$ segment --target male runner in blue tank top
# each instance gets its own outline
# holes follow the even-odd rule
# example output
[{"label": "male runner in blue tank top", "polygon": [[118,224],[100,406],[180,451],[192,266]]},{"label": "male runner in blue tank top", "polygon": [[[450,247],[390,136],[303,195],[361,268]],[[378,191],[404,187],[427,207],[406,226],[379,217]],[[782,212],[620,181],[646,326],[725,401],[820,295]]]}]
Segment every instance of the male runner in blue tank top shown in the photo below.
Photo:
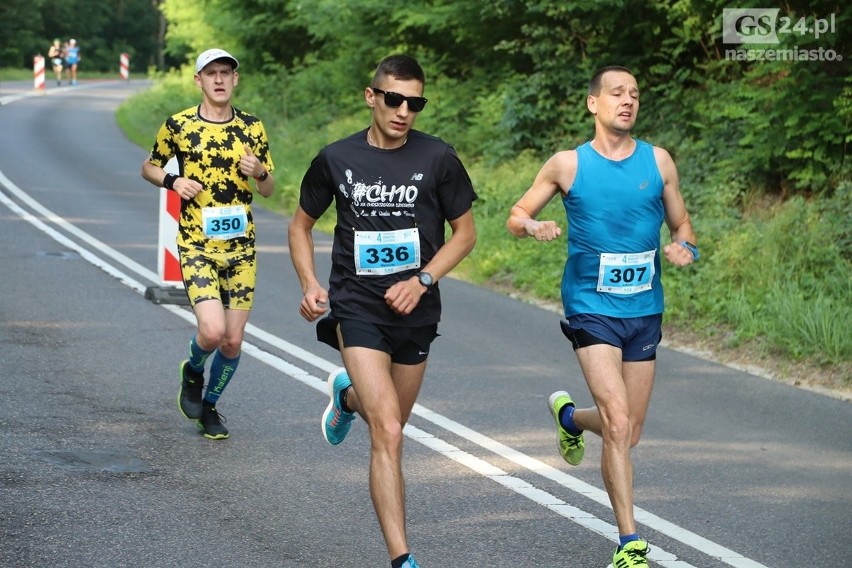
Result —
[{"label": "male runner in blue tank top", "polygon": [[76,39],[70,39],[65,49],[65,62],[69,71],[70,85],[77,85],[77,70],[79,62],[81,61],[80,48],[77,43]]},{"label": "male runner in blue tank top", "polygon": [[[639,108],[639,89],[631,70],[613,65],[597,71],[590,83],[586,104],[595,121],[595,138],[575,149],[556,153],[543,165],[532,185],[511,210],[506,226],[516,238],[531,236],[544,243],[560,237],[562,231],[555,221],[537,221],[536,217],[553,197],[560,194],[568,217],[568,253],[561,288],[565,318],[561,322],[562,330],[571,342],[596,406],[578,409],[566,391],[552,393],[547,404],[556,422],[561,456],[571,465],[579,465],[584,453],[583,430],[589,430],[603,437],[601,470],[619,530],[620,542],[613,556],[613,568],[647,567],[648,543],[637,535],[633,509],[633,472],[630,449],[638,443],[651,396],[664,305],[661,281],[661,253],[675,266],[685,266],[699,259],[692,225],[680,192],[676,167],[668,151],[631,137]],[[672,241],[661,248],[660,229],[664,220],[669,229]]]}]

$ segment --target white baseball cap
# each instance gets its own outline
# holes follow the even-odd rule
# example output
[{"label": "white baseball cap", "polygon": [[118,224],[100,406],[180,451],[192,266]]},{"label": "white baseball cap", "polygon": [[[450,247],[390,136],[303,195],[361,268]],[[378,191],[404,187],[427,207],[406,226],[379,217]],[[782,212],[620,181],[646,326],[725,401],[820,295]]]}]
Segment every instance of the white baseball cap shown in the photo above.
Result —
[{"label": "white baseball cap", "polygon": [[238,69],[239,63],[237,59],[224,50],[218,48],[206,50],[198,56],[195,67],[196,73],[200,73],[203,68],[213,61],[221,59],[226,59],[230,61],[234,70]]}]

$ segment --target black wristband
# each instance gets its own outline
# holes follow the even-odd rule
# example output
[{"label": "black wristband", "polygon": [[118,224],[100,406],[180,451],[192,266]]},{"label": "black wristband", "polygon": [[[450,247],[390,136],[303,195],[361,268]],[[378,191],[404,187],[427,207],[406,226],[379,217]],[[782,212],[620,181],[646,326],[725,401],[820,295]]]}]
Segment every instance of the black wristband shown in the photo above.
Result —
[{"label": "black wristband", "polygon": [[174,174],[167,173],[164,178],[162,185],[165,189],[173,190],[175,181],[177,180],[179,176]]}]

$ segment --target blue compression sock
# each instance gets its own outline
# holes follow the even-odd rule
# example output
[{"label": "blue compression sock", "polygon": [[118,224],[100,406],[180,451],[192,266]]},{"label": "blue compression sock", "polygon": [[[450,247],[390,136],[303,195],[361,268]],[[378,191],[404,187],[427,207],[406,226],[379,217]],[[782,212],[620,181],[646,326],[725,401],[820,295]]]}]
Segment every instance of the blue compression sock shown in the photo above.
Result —
[{"label": "blue compression sock", "polygon": [[576,410],[574,406],[570,405],[564,405],[560,412],[559,419],[561,424],[569,434],[577,436],[583,433],[583,431],[577,427],[573,419],[574,410]]},{"label": "blue compression sock", "polygon": [[213,350],[209,351],[204,350],[197,342],[197,335],[191,339],[189,347],[189,365],[192,370],[203,374],[205,364],[207,359],[213,352]]},{"label": "blue compression sock", "polygon": [[233,376],[237,368],[240,357],[239,353],[234,359],[229,359],[223,356],[218,349],[213,358],[211,365],[208,386],[204,399],[208,403],[215,405],[228,383]]},{"label": "blue compression sock", "polygon": [[628,543],[639,539],[639,535],[637,533],[633,533],[628,535],[619,535],[620,548],[622,548]]}]

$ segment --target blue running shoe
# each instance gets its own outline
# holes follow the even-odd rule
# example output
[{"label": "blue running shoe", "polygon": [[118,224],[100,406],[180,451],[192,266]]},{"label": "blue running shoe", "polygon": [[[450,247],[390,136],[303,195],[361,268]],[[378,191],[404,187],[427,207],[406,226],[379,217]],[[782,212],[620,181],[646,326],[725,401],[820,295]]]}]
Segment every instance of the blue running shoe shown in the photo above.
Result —
[{"label": "blue running shoe", "polygon": [[416,561],[413,556],[409,554],[409,558],[402,564],[402,568],[420,568],[419,564]]},{"label": "blue running shoe", "polygon": [[352,384],[350,379],[344,368],[339,368],[331,372],[327,380],[329,387],[330,401],[322,417],[322,433],[327,442],[332,445],[338,445],[344,440],[349,431],[351,424],[355,417],[355,413],[345,412],[342,408],[341,393]]}]

